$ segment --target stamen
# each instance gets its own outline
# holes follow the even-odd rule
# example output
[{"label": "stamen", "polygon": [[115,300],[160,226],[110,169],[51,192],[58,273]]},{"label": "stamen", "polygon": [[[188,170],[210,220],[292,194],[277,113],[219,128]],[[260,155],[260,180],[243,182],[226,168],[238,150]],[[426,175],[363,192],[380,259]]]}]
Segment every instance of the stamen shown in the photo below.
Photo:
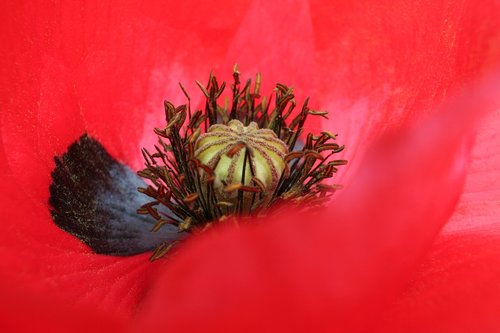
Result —
[{"label": "stamen", "polygon": [[[216,222],[232,220],[233,216],[242,214],[260,216],[265,215],[276,203],[286,200],[298,208],[319,206],[329,199],[340,186],[323,183],[337,172],[337,167],[348,162],[342,159],[332,160],[334,155],[342,151],[345,147],[336,143],[337,135],[323,130],[319,135],[307,134],[303,146],[299,149],[294,148],[303,134],[303,128],[308,116],[328,117],[326,111],[310,110],[307,98],[299,111],[295,110],[296,103],[292,88],[280,83],[276,84],[275,93],[268,98],[260,96],[261,75],[257,74],[253,88],[251,80],[247,80],[242,88],[238,66],[233,68],[233,78],[231,104],[220,105],[218,101],[226,87],[225,81],[221,85],[211,73],[207,85],[196,82],[206,99],[204,110],[191,111],[191,99],[184,86],[180,87],[188,102],[177,107],[168,101],[164,102],[166,126],[155,128],[154,132],[159,136],[159,145],[155,146],[156,152],[151,155],[146,148],[142,150],[145,162],[145,169],[137,173],[151,184],[138,190],[154,200],[138,209],[138,213],[152,215],[157,221],[152,230],[156,231],[167,225],[176,225],[179,231],[195,232],[204,230]],[[159,258],[171,248],[168,244],[161,244],[153,254],[152,260]],[[156,205],[165,205],[171,212],[171,216],[162,217],[156,209]]]}]

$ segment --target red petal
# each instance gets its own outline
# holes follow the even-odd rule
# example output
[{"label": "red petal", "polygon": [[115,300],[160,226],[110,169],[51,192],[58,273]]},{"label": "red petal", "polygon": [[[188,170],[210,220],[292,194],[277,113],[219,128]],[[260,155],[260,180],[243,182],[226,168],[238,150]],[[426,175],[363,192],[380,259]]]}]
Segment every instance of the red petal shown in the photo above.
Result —
[{"label": "red petal", "polygon": [[[1,12],[9,14],[1,21],[4,38],[2,54],[1,99],[2,109],[0,125],[2,148],[7,155],[0,165],[0,173],[4,182],[1,195],[2,217],[1,234],[2,244],[0,265],[7,275],[17,277],[21,284],[31,284],[37,288],[68,296],[78,302],[97,303],[102,307],[111,306],[117,311],[130,312],[140,297],[153,268],[142,256],[124,259],[95,256],[76,239],[55,227],[50,218],[47,205],[48,190],[54,155],[60,154],[86,130],[100,139],[114,155],[136,166],[140,158],[139,147],[147,142],[153,126],[163,123],[162,102],[165,97],[184,103],[184,98],[177,85],[178,81],[191,82],[222,62],[247,9],[245,2],[230,4],[220,0],[204,4],[177,1],[169,4],[152,2],[148,4],[130,3],[114,6],[104,3],[83,5],[79,3],[43,4],[4,3]],[[257,18],[254,6],[252,20]],[[250,29],[241,28],[239,35]],[[192,105],[197,105],[195,93]],[[231,66],[235,59],[227,59]]]},{"label": "red petal", "polygon": [[389,128],[398,127],[434,110],[437,104],[449,97],[449,92],[476,77],[492,63],[499,64],[499,58],[490,53],[499,45],[492,39],[500,30],[500,23],[496,14],[500,9],[497,1],[451,1],[447,0],[403,1],[395,2],[391,0],[354,2],[312,0],[311,5],[312,20],[314,27],[317,58],[321,69],[317,74],[318,90],[316,95],[321,96],[321,104],[332,113],[331,120],[323,125],[341,133],[340,139],[346,144],[345,156],[351,162],[343,171],[357,168],[367,147]]},{"label": "red petal", "polygon": [[[204,26],[182,24],[173,13],[174,7],[154,2],[149,5],[132,3],[116,6],[104,3],[83,5],[75,3],[29,5],[20,3],[3,3],[2,13],[10,13],[2,22],[6,47],[2,55],[2,132],[4,144],[9,147],[8,161],[17,180],[24,186],[29,186],[35,198],[46,198],[53,155],[61,153],[86,130],[99,138],[114,156],[133,162],[140,159],[139,147],[145,131],[150,134],[153,126],[164,123],[162,111],[163,99],[168,97],[184,103],[184,97],[178,87],[178,81],[190,82],[209,71],[225,53],[241,12],[245,9],[243,3],[225,6],[223,11],[216,10],[221,4],[215,3],[204,8],[194,8],[188,13],[192,22],[209,22]],[[218,43],[208,43],[205,37],[218,34]],[[35,169],[19,170],[28,163],[36,165]],[[194,3],[183,3],[179,9],[194,7]],[[231,15],[235,16],[226,20],[220,19]]]},{"label": "red petal", "polygon": [[500,123],[500,110],[488,117],[481,128],[472,154],[473,158],[463,195],[453,217],[419,271],[387,317],[381,332],[423,332],[427,331],[438,332],[496,332],[500,326],[500,318],[497,313],[500,306],[500,192],[498,188],[500,164],[498,148],[500,140],[498,130]]},{"label": "red petal", "polygon": [[311,17],[308,3],[303,1],[291,2],[287,4],[259,0],[252,1],[237,31],[228,51],[226,58],[227,65],[237,62],[245,75],[252,75],[256,72],[261,72],[263,76],[262,92],[268,94],[277,82],[296,87],[295,92],[302,95],[311,94],[315,98],[313,77],[315,73],[314,66],[314,47]]},{"label": "red petal", "polygon": [[2,277],[0,280],[0,293],[2,296],[0,299],[0,331],[5,332],[101,332],[114,332],[123,331],[125,327],[124,322],[121,318],[108,313],[101,313],[90,307],[77,307],[70,304],[49,293],[44,294],[31,292],[19,286],[17,282],[7,280]]},{"label": "red petal", "polygon": [[381,328],[379,332],[497,332],[500,325],[500,318],[497,313],[500,306],[500,236],[498,228],[494,233],[480,233],[471,230],[455,235],[446,235],[441,237],[421,269],[392,310],[387,315],[385,324]]},{"label": "red petal", "polygon": [[160,327],[174,331],[195,331],[202,330],[225,331],[355,331],[369,326],[383,308],[399,290],[436,234],[451,214],[462,187],[473,128],[481,110],[493,108],[489,104],[500,82],[500,78],[448,106],[447,111],[419,126],[393,136],[377,145],[364,161],[351,186],[342,192],[325,215],[301,216],[291,212],[281,215],[278,221],[267,221],[267,225],[235,230],[228,227],[190,241],[166,269],[144,312],[143,327],[152,331]]},{"label": "red petal", "polygon": [[[136,150],[139,141],[143,140],[143,125],[149,130],[151,123],[162,121],[157,106],[165,96],[171,94],[177,81],[197,78],[223,57],[234,33],[245,13],[244,4],[234,4],[226,11],[207,5],[201,9],[197,5],[177,3],[166,19],[161,6],[129,3],[115,8],[105,4],[83,6],[77,3],[30,5],[5,3],[1,12],[8,14],[2,23],[7,50],[2,50],[1,100],[2,108],[0,129],[4,147],[8,154],[9,173],[2,178],[9,180],[15,177],[19,185],[7,184],[2,191],[2,208],[22,206],[22,210],[7,213],[1,220],[12,222],[2,224],[2,244],[6,243],[4,268],[21,277],[21,281],[39,281],[43,289],[54,279],[55,284],[77,298],[91,289],[89,300],[96,301],[115,279],[142,258],[130,258],[113,266],[114,260],[91,255],[79,242],[54,227],[50,222],[45,204],[53,155],[60,153],[86,128],[103,140],[115,155],[134,163],[134,159],[129,153]],[[349,103],[367,98],[366,110],[381,110],[373,118],[361,111],[356,118],[374,124],[375,131],[366,131],[362,143],[368,142],[369,134],[382,129],[377,117],[391,126],[419,110],[416,106],[430,108],[452,86],[476,74],[483,53],[475,43],[483,41],[483,32],[489,32],[490,15],[481,15],[481,25],[467,16],[478,8],[483,14],[496,12],[486,5],[466,8],[465,20],[458,20],[457,10],[452,7],[449,16],[450,29],[443,29],[440,6],[428,4],[410,11],[411,15],[401,17],[403,23],[431,19],[422,32],[410,24],[398,38],[392,38],[385,46],[404,45],[407,36],[416,32],[417,36],[409,46],[394,49],[379,47],[383,37],[405,26],[397,20],[401,11],[392,6],[366,4],[366,10],[335,8],[335,17],[341,21],[335,30],[320,14],[330,10],[314,3],[312,9],[317,44],[322,52],[314,55],[321,59],[322,71],[339,73],[336,78],[339,85],[345,84],[345,90],[334,88]],[[302,44],[310,30],[306,30],[297,48],[279,45],[280,56],[287,50],[310,49]],[[64,274],[79,266],[91,273],[74,279]],[[385,51],[391,56],[394,50],[393,64],[378,61],[375,53]],[[362,36],[356,43],[337,43],[335,31],[341,36],[351,37]],[[335,44],[343,47],[329,54],[331,42],[319,36],[331,33]],[[412,63],[407,67],[406,59],[414,59],[414,53],[423,57],[423,65]],[[255,2],[250,22],[257,23],[259,4]],[[134,292],[130,298],[124,297],[127,309],[140,292]],[[319,93],[326,91],[326,78],[319,78]],[[443,39],[447,57],[436,56],[443,48],[436,47]],[[344,121],[340,118],[340,129],[348,131],[350,121]],[[330,106],[326,99],[339,101],[334,96],[325,94],[323,105]],[[359,132],[352,133],[348,142],[356,142]],[[303,15],[308,9],[303,5],[295,4]],[[130,286],[121,288],[112,304]],[[102,281],[101,289],[88,280]],[[392,80],[391,72],[394,68],[399,74]],[[206,12],[214,21],[205,23]],[[20,188],[26,193],[9,195]],[[384,91],[391,92],[388,100],[384,100]],[[34,197],[37,205],[26,203]],[[275,58],[277,63],[283,62],[283,56]],[[377,30],[378,21],[386,22]],[[454,31],[460,38],[450,38]],[[53,257],[65,248],[66,253]],[[283,30],[278,30],[277,36],[283,36]],[[478,32],[476,26],[487,27]],[[156,74],[168,72],[170,77]],[[251,45],[256,45],[259,39],[254,39]],[[271,28],[266,33],[272,34],[275,30]],[[143,116],[144,109],[151,117]],[[353,28],[352,34],[344,26]],[[405,82],[412,83],[406,90]],[[301,18],[301,27],[307,19]],[[470,15],[476,20],[480,15]]]},{"label": "red petal", "polygon": [[460,202],[454,215],[444,231],[451,234],[460,233],[469,229],[479,231],[482,233],[498,233],[498,228],[500,221],[500,189],[498,185],[500,182],[500,151],[496,148],[500,146],[500,134],[498,130],[500,127],[500,110],[488,117],[479,131],[476,145],[472,155],[473,159],[468,174],[465,188]]},{"label": "red petal", "polygon": [[[130,314],[142,297],[158,266],[148,262],[148,254],[124,258],[96,255],[76,238],[60,230],[51,220],[49,212],[45,206],[32,204],[17,187],[5,186],[0,194],[0,199],[2,210],[0,229],[0,269],[1,275],[15,281],[17,285],[57,297],[63,297],[77,304],[86,304],[119,315]],[[2,179],[7,175],[0,173]]]}]

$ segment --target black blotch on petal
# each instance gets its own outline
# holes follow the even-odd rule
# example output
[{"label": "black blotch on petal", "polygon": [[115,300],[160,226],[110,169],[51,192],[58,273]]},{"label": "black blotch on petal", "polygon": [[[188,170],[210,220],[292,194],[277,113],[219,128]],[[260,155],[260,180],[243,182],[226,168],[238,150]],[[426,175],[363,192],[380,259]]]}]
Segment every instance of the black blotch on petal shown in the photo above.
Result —
[{"label": "black blotch on petal", "polygon": [[55,157],[56,168],[52,171],[52,182],[50,186],[50,203],[52,216],[56,224],[62,229],[73,235],[91,247],[94,253],[123,256],[141,253],[152,249],[163,241],[173,241],[182,237],[177,231],[176,227],[169,225],[163,226],[156,234],[150,231],[155,222],[151,217],[138,215],[135,210],[149,201],[147,197],[137,191],[137,187],[144,187],[145,183],[130,169],[114,160],[99,142],[85,134],[76,142],[71,145],[62,157]]}]

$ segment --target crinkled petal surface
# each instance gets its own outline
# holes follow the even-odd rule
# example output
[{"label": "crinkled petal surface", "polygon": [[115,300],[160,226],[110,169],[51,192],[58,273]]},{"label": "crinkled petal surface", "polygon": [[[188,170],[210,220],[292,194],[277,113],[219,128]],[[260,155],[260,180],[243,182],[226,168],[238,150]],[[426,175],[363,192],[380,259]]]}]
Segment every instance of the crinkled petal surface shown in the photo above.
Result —
[{"label": "crinkled petal surface", "polygon": [[480,129],[472,158],[463,195],[451,220],[444,229],[422,265],[392,309],[387,312],[384,324],[379,332],[386,332],[392,329],[405,332],[496,332],[500,326],[498,311],[500,307],[500,247],[500,193],[497,185],[499,176],[500,163],[498,147],[500,137],[498,133],[500,117],[500,110],[489,116]]},{"label": "crinkled petal surface", "polygon": [[500,272],[499,268],[500,262],[500,239],[498,232],[489,234],[476,233],[469,231],[461,234],[441,236],[421,268],[393,307],[383,315],[385,321],[377,332],[497,332],[500,325],[498,310],[500,306],[500,290],[499,286]]},{"label": "crinkled petal surface", "polygon": [[[174,331],[196,331],[208,328],[214,331],[326,331],[359,332],[374,326],[381,310],[388,306],[430,245],[433,238],[451,215],[463,185],[474,126],[482,110],[500,107],[500,100],[491,106],[491,97],[500,82],[500,78],[447,106],[447,110],[421,124],[381,141],[369,154],[350,187],[344,190],[325,212],[314,216],[289,214],[278,221],[251,227],[221,229],[208,236],[192,239],[166,269],[151,297],[149,306],[144,308],[143,324],[152,332],[157,327],[167,327]],[[197,315],[196,320],[189,320],[194,311]],[[423,161],[433,161],[424,166]]]},{"label": "crinkled petal surface", "polygon": [[[180,80],[191,82],[199,75],[206,73],[223,58],[246,3],[223,6],[218,2],[198,7],[195,2],[179,4],[175,2],[142,4],[131,1],[118,4],[103,2],[78,2],[2,2],[2,16],[1,134],[2,150],[6,153],[1,165],[3,182],[1,194],[2,217],[0,226],[1,258],[0,263],[2,274],[15,276],[20,284],[27,284],[67,296],[76,302],[92,304],[112,312],[131,313],[139,301],[156,267],[147,261],[147,255],[125,258],[97,256],[78,240],[56,227],[50,217],[48,203],[50,173],[54,167],[53,156],[62,154],[70,144],[86,131],[98,138],[114,156],[132,166],[137,166],[140,159],[139,149],[152,127],[163,123],[161,108],[163,98],[179,96],[178,84]],[[189,16],[180,21],[175,12],[190,12]],[[210,35],[219,37],[217,44],[205,39]],[[198,25],[210,17],[210,22]]]},{"label": "crinkled petal surface", "polygon": [[[159,268],[166,267],[141,315],[148,329],[160,325],[186,329],[194,325],[193,312],[207,328],[230,328],[248,323],[247,330],[270,322],[270,328],[342,328],[353,330],[365,328],[399,290],[452,210],[461,189],[470,137],[453,132],[467,121],[447,115],[407,134],[396,134],[365,159],[366,148],[389,129],[402,128],[432,111],[456,89],[485,72],[496,59],[498,28],[497,1],[369,1],[358,3],[317,1],[305,2],[195,1],[105,2],[2,2],[1,15],[2,42],[1,55],[0,174],[3,180],[1,195],[0,271],[21,285],[89,305],[122,316],[129,315],[142,300]],[[330,110],[333,118],[321,125],[340,133],[352,167],[337,180],[351,186],[322,217],[305,226],[296,216],[285,217],[265,228],[225,229],[187,244],[176,261],[150,265],[144,256],[121,258],[97,256],[77,240],[56,227],[51,220],[47,204],[52,161],[86,130],[101,141],[112,155],[136,169],[141,164],[138,147],[152,143],[151,128],[162,123],[161,100],[184,101],[176,85],[181,80],[191,92],[196,89],[193,81],[213,68],[226,73],[236,61],[245,75],[259,69],[264,75],[265,88],[278,81],[296,86],[300,97],[311,94],[313,106]],[[426,303],[411,303],[446,284],[438,268],[467,272],[459,261],[445,262],[464,255],[460,247],[472,252],[481,241],[469,240],[458,225],[475,225],[477,213],[486,226],[499,207],[478,197],[477,202],[463,201],[460,207],[464,215],[450,234],[437,247],[415,281],[436,278],[427,290],[412,288],[395,313],[405,313],[405,306],[425,307]],[[486,268],[498,258],[491,241],[492,251],[476,257],[485,267],[474,282],[495,272]],[[482,178],[485,169],[473,167],[484,184],[496,177],[495,169]],[[464,272],[451,285],[466,293],[474,291],[457,287],[468,277]],[[413,319],[429,319],[430,314],[421,309]],[[437,129],[446,121],[457,126],[446,126],[447,135]],[[192,94],[193,106],[200,102],[200,94]],[[483,227],[482,232],[492,232],[496,227]],[[450,286],[442,299],[454,292]],[[175,315],[179,319],[163,323]],[[446,320],[455,319],[451,311]]]},{"label": "crinkled petal surface", "polygon": [[[48,192],[54,156],[61,154],[85,131],[100,140],[112,155],[134,167],[140,166],[140,146],[152,143],[152,128],[163,124],[162,105],[164,97],[179,103],[185,100],[178,87],[179,80],[194,91],[195,81],[215,67],[229,72],[235,60],[247,65],[255,58],[248,53],[248,49],[260,50],[258,55],[275,43],[271,36],[261,44],[257,35],[248,41],[259,14],[259,5],[245,2],[230,5],[224,1],[215,1],[202,5],[197,2],[151,2],[145,5],[130,1],[117,4],[104,2],[96,3],[73,2],[39,3],[3,2],[2,29],[6,47],[2,49],[1,139],[5,157],[1,166],[4,182],[2,194],[1,271],[18,278],[19,283],[32,284],[41,289],[63,294],[77,302],[96,304],[111,311],[131,313],[141,298],[156,267],[148,263],[143,256],[122,259],[95,255],[79,241],[57,228],[51,220],[48,205]],[[291,68],[303,58],[312,62],[311,32],[306,3],[291,4],[289,10],[304,18],[299,26],[287,20],[279,5],[270,6],[266,26],[275,33],[274,37],[286,38],[286,31],[293,31],[297,45],[293,46],[280,45],[282,56],[298,53],[286,63],[270,58],[265,66],[256,61],[260,71],[269,72],[268,86],[282,73],[288,73],[286,79],[295,78]],[[192,95],[192,104],[198,104],[200,93]],[[291,83],[304,80],[305,75],[300,73]],[[227,55],[228,48],[232,49],[232,55]],[[274,21],[280,15],[280,22]]]},{"label": "crinkled petal surface", "polygon": [[3,332],[49,332],[54,333],[77,332],[119,332],[125,330],[125,322],[122,317],[110,315],[110,313],[104,313],[93,307],[77,306],[50,293],[30,291],[20,287],[16,282],[10,281],[2,277],[0,287],[0,293],[2,297],[0,304],[1,317],[0,324],[0,330]]},{"label": "crinkled petal surface", "polygon": [[[493,13],[499,6],[498,1],[486,1],[479,4],[472,1],[367,1],[359,2],[321,1],[311,1],[311,12],[315,35],[316,57],[320,69],[315,76],[318,94],[322,107],[334,111],[330,120],[325,122],[324,127],[340,130],[348,148],[345,152],[351,169],[356,169],[362,161],[361,156],[374,139],[390,129],[415,120],[435,110],[436,105],[449,97],[450,92],[468,82],[494,63],[498,63],[498,39],[500,23]],[[347,182],[352,172],[342,173],[342,182]]]},{"label": "crinkled petal surface", "polygon": [[452,219],[445,229],[443,234],[455,234],[465,232],[469,230],[484,233],[498,233],[498,228],[500,221],[499,209],[500,207],[500,188],[496,185],[500,183],[500,173],[498,172],[500,164],[500,150],[497,148],[500,144],[500,110],[488,116],[479,132],[476,146],[473,152],[473,158],[461,200]]}]

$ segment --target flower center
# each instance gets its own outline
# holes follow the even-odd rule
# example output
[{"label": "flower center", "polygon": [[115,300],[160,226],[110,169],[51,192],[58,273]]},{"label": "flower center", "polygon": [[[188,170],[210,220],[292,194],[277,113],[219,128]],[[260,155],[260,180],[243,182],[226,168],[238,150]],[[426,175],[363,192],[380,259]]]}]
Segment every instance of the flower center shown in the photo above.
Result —
[{"label": "flower center", "polygon": [[214,187],[220,200],[233,199],[236,195],[235,189],[254,186],[255,191],[267,193],[273,192],[276,188],[280,177],[285,167],[285,157],[288,152],[288,147],[271,129],[259,129],[257,123],[251,122],[248,127],[238,120],[232,119],[227,125],[221,124],[212,125],[207,132],[199,137],[195,145],[195,155],[198,160],[213,170],[215,174]]},{"label": "flower center", "polygon": [[[153,152],[143,149],[146,168],[137,174],[146,179],[150,185],[138,189],[153,200],[137,209],[138,214],[150,215],[157,221],[152,231],[158,231],[165,225],[173,225],[181,231],[191,232],[202,231],[216,222],[222,222],[233,216],[266,214],[275,204],[284,201],[300,209],[304,207],[311,209],[323,204],[339,186],[324,182],[334,175],[339,165],[347,164],[345,160],[332,158],[345,148],[336,143],[336,136],[326,130],[316,135],[303,133],[303,126],[308,116],[326,117],[327,112],[310,110],[307,99],[299,111],[295,110],[296,104],[292,88],[277,83],[274,93],[269,100],[274,99],[273,105],[259,94],[261,79],[258,74],[254,86],[249,79],[242,89],[238,70],[235,66],[233,74],[231,105],[227,102],[220,106],[218,100],[224,91],[226,83],[219,84],[212,74],[206,87],[197,82],[206,98],[205,110],[191,111],[190,98],[185,89],[181,87],[188,100],[188,105],[175,106],[169,102],[165,102],[166,127],[153,129],[160,139]],[[161,243],[154,252],[151,261],[161,257],[172,247],[172,243]],[[299,141],[301,148],[295,148]]]}]

